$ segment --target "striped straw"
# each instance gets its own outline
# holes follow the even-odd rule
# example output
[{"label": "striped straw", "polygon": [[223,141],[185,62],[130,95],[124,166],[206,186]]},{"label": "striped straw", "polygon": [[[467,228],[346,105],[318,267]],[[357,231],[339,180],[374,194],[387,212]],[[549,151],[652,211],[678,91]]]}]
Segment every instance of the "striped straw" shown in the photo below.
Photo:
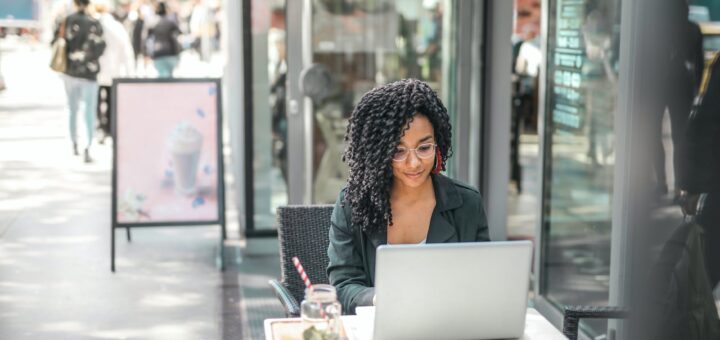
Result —
[{"label": "striped straw", "polygon": [[[298,257],[293,257],[292,260],[298,272],[306,287],[312,289],[312,285],[299,260]],[[323,308],[320,310],[322,318],[326,319],[326,321],[328,317]]]},{"label": "striped straw", "polygon": [[312,288],[312,285],[299,260],[297,257],[293,257],[292,260],[298,272],[306,287],[307,288]]}]

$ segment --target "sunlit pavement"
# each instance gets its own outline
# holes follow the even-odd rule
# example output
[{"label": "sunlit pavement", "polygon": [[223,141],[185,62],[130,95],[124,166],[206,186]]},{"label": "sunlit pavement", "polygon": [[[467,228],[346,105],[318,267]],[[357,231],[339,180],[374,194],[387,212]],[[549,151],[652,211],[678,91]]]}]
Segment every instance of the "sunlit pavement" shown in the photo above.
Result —
[{"label": "sunlit pavement", "polygon": [[[126,242],[124,231],[117,230],[117,274],[110,273],[111,140],[104,145],[94,144],[91,150],[95,162],[85,165],[81,157],[73,156],[67,130],[64,90],[60,77],[48,69],[49,51],[43,47],[0,42],[0,66],[8,88],[0,94],[0,339],[72,339],[85,338],[118,339],[229,339],[252,338],[262,334],[252,313],[247,311],[254,304],[265,305],[272,316],[277,316],[278,306],[268,297],[267,278],[275,276],[279,268],[277,257],[240,260],[236,247],[229,246],[229,268],[224,274],[217,269],[218,227],[196,227],[133,229],[133,243]],[[83,122],[78,120],[78,131],[84,131]],[[241,301],[242,294],[249,294],[248,299]],[[229,231],[237,239],[237,229]]]}]

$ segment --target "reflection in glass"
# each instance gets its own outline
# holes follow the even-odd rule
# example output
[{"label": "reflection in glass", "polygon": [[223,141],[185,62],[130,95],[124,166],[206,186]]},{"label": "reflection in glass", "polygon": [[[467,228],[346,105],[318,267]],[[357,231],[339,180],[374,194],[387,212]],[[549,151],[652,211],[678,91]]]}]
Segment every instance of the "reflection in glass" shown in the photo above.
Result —
[{"label": "reflection in glass", "polygon": [[[608,303],[610,257],[611,208],[614,161],[614,133],[613,122],[616,103],[619,35],[620,1],[612,0],[550,0],[550,16],[548,38],[547,85],[546,96],[547,128],[545,159],[543,238],[545,256],[541,268],[544,272],[541,293],[557,306],[568,304],[604,305]],[[590,333],[601,334],[605,332],[607,321],[588,322]]]},{"label": "reflection in glass", "polygon": [[[252,28],[252,58],[254,65],[260,65],[252,68],[253,146],[253,175],[254,229],[273,229],[276,208],[287,203],[287,124],[285,104],[287,64],[286,66],[286,55],[285,0],[253,0],[251,4]],[[261,67],[267,63],[267,67]]]},{"label": "reflection in glass", "polygon": [[313,0],[312,39],[313,63],[324,65],[332,80],[323,95],[313,99],[314,116],[313,147],[314,201],[318,203],[334,203],[338,193],[345,184],[347,169],[341,158],[344,148],[343,141],[348,119],[354,106],[366,92],[379,85],[406,78],[416,78],[426,81],[436,90],[447,105],[452,120],[455,116],[449,85],[452,65],[450,61],[455,28],[451,25],[452,5],[448,0],[422,1],[388,1]]},{"label": "reflection in glass", "polygon": [[544,59],[541,49],[540,34],[542,6],[540,0],[514,0],[514,26],[512,40],[513,51],[512,68],[512,100],[510,164],[510,177],[511,185],[508,189],[508,219],[507,234],[509,240],[535,240],[538,217],[537,208],[539,197],[538,163],[539,159],[539,139],[537,134],[538,120],[539,79],[540,68]]}]

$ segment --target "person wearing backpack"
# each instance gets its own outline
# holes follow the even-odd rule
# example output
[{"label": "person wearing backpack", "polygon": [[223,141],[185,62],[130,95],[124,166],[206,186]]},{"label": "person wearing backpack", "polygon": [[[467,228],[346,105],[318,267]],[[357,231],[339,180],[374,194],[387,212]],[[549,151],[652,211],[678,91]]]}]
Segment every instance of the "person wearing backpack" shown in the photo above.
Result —
[{"label": "person wearing backpack", "polygon": [[687,144],[686,165],[687,175],[686,180],[681,183],[680,205],[685,216],[693,218],[680,226],[663,248],[658,267],[659,276],[656,281],[661,283],[662,293],[658,332],[668,339],[720,339],[720,323],[712,291],[720,281],[720,187],[720,115],[720,53],[716,53],[711,62],[706,66],[701,85],[688,121],[684,137]]},{"label": "person wearing backpack", "polygon": [[158,2],[156,9],[156,13],[159,17],[158,22],[149,30],[147,43],[147,53],[151,56],[159,78],[173,78],[173,72],[179,61],[180,48],[178,40],[180,30],[176,22],[169,18],[166,4],[163,2]]},{"label": "person wearing backpack", "polygon": [[692,111],[689,118],[685,136],[688,146],[687,166],[688,170],[688,179],[682,189],[683,200],[682,205],[684,211],[690,214],[694,214],[698,208],[702,208],[697,217],[698,222],[706,228],[706,252],[709,263],[708,269],[712,287],[720,281],[720,262],[716,260],[720,257],[720,60],[720,51],[706,67],[701,86]]},{"label": "person wearing backpack", "polygon": [[684,166],[687,172],[686,180],[680,182],[681,191],[679,201],[685,221],[675,229],[671,236],[664,244],[659,257],[653,268],[652,277],[647,281],[652,284],[646,291],[650,300],[644,311],[636,313],[636,320],[645,318],[649,323],[649,329],[642,330],[648,339],[667,340],[681,339],[686,340],[720,340],[720,322],[713,292],[714,288],[720,280],[720,233],[720,147],[720,65],[717,54],[706,67],[701,86],[687,124],[684,136],[687,146]]},{"label": "person wearing backpack", "polygon": [[67,96],[69,112],[69,125],[74,154],[79,156],[76,123],[78,110],[82,108],[85,122],[87,141],[84,150],[84,159],[86,163],[92,162],[90,152],[95,126],[95,115],[97,104],[98,89],[97,76],[100,70],[99,60],[105,49],[106,45],[103,39],[103,31],[100,22],[86,12],[91,0],[74,0],[77,11],[65,19],[63,36],[66,42],[66,53],[67,64],[63,75],[63,79]]}]

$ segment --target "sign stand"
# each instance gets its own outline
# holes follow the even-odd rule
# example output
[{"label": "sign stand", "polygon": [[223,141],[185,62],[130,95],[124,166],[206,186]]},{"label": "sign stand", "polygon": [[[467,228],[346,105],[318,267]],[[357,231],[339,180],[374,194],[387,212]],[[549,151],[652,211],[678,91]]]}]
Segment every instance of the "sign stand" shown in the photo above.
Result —
[{"label": "sign stand", "polygon": [[119,228],[126,228],[128,242],[132,242],[130,228],[147,227],[170,227],[220,225],[219,250],[219,265],[221,270],[225,270],[224,242],[227,237],[225,220],[222,142],[221,87],[220,79],[214,78],[151,79],[141,78],[124,79],[115,79],[112,86],[112,105],[111,112],[113,147],[111,242],[111,271],[115,272],[116,243],[115,231]]}]

